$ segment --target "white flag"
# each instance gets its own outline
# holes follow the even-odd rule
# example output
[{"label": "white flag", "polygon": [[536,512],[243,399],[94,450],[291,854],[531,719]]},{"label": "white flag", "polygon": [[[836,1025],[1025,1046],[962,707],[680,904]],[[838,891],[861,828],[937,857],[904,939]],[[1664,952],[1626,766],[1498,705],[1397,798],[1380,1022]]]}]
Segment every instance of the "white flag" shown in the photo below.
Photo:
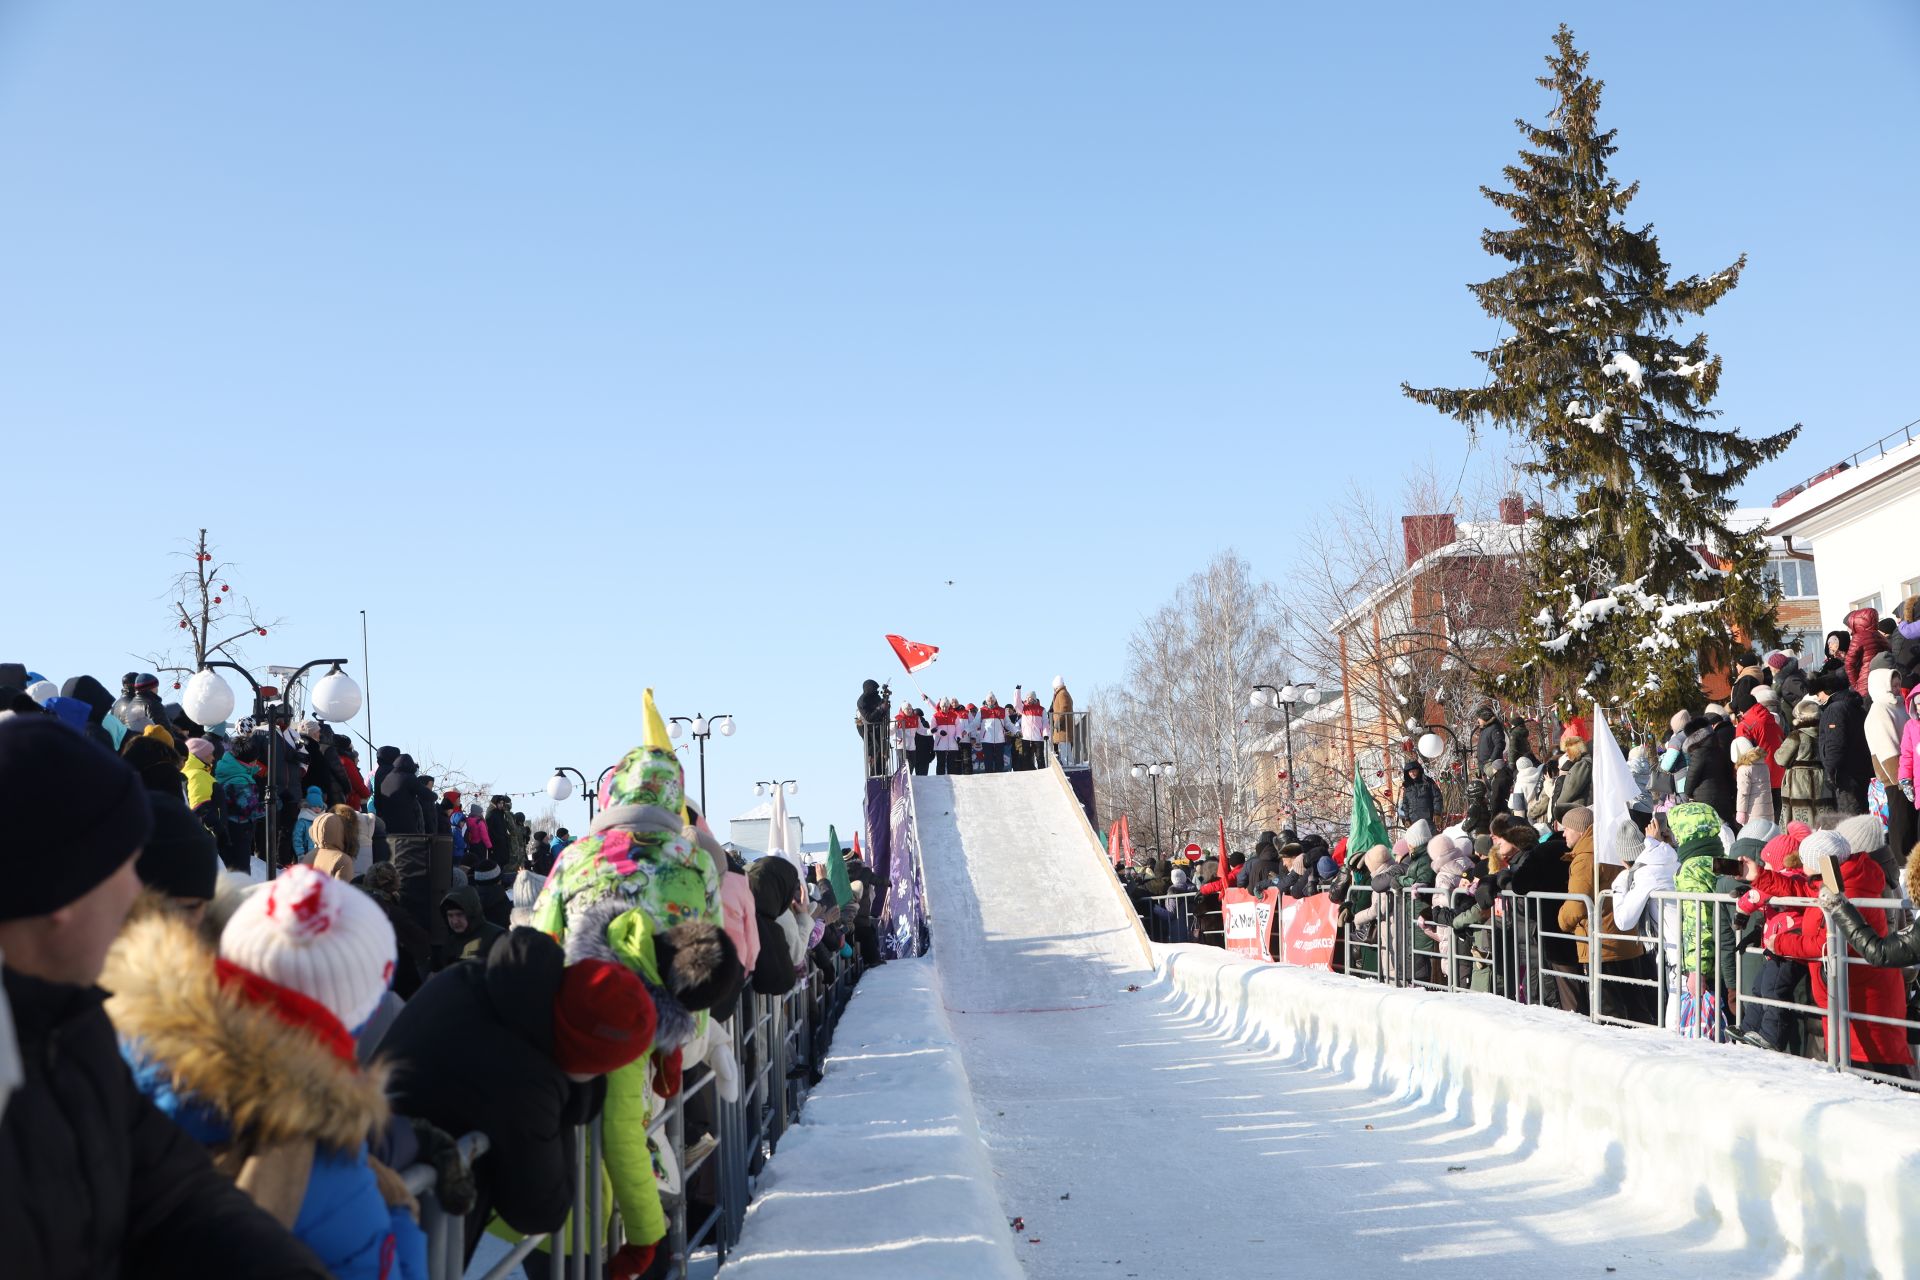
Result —
[{"label": "white flag", "polygon": [[777,784],[774,789],[766,853],[784,857],[800,871],[802,883],[806,882],[806,873],[801,850],[789,847],[792,843],[783,785]]},{"label": "white flag", "polygon": [[1604,712],[1596,702],[1593,715],[1592,768],[1594,807],[1593,844],[1596,865],[1624,865],[1624,860],[1616,850],[1617,835],[1640,791],[1626,760],[1612,733]]}]

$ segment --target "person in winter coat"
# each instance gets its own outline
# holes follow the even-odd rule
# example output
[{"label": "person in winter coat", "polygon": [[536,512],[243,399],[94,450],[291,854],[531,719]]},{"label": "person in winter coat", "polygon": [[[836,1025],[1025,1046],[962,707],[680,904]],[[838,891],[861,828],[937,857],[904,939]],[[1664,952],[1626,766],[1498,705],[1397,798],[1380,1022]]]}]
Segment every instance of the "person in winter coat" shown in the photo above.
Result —
[{"label": "person in winter coat", "polygon": [[61,686],[61,696],[78,700],[88,707],[84,735],[108,751],[116,750],[118,745],[113,733],[106,725],[106,718],[111,713],[114,700],[110,692],[92,675],[79,675],[67,679]]},{"label": "person in winter coat", "polygon": [[995,695],[990,694],[980,710],[981,741],[985,773],[996,773],[1005,771],[1007,761],[1008,739],[1007,711],[999,703]]},{"label": "person in winter coat", "polygon": [[381,909],[395,931],[397,955],[392,991],[403,1000],[410,999],[433,971],[433,940],[430,930],[416,918],[404,902],[401,872],[393,862],[375,864],[357,884]]},{"label": "person in winter coat", "polygon": [[1828,676],[1814,682],[1815,696],[1822,704],[1816,732],[1817,750],[1827,786],[1840,813],[1851,815],[1866,813],[1867,792],[1874,772],[1865,732],[1865,701],[1841,676]]},{"label": "person in winter coat", "polygon": [[478,894],[483,917],[503,931],[513,927],[511,918],[512,904],[504,873],[495,861],[486,860],[471,864],[469,870],[469,886]]},{"label": "person in winter coat", "polygon": [[[647,1135],[654,1113],[649,1086],[649,1072],[671,1073],[676,1085],[682,1064],[704,1055],[718,1073],[731,1061],[730,1036],[706,1035],[709,1020],[703,1011],[677,1028],[653,987],[654,941],[685,924],[709,925],[734,972],[740,965],[723,933],[722,875],[726,856],[708,832],[689,820],[682,769],[650,689],[643,695],[644,740],[616,765],[592,829],[566,849],[543,888],[534,913],[535,927],[564,943],[570,959],[594,957],[576,953],[576,947],[596,948],[641,974],[660,1011],[661,1029],[650,1055],[611,1074],[604,1122],[607,1168],[632,1247],[650,1249],[665,1237],[665,1217],[660,1205]],[[727,994],[713,1017],[729,1017],[736,991]],[[602,906],[620,914],[603,924],[591,923]]]},{"label": "person in winter coat", "polygon": [[293,827],[293,848],[296,859],[310,863],[313,851],[311,832],[311,823],[326,811],[326,803],[321,788],[317,786],[309,786],[305,792],[305,803],[295,816]]},{"label": "person in winter coat", "polygon": [[103,980],[114,993],[107,1005],[140,1088],[198,1142],[214,1151],[238,1184],[304,1242],[338,1280],[426,1280],[425,1238],[412,1217],[410,1196],[390,1203],[368,1154],[368,1139],[388,1123],[384,1070],[361,1070],[351,1037],[381,1002],[394,961],[394,934],[376,905],[350,886],[297,864],[241,903],[221,933],[217,957],[182,922],[161,914],[131,924],[116,945]]},{"label": "person in winter coat", "polygon": [[947,775],[959,772],[955,763],[960,734],[960,714],[952,699],[947,699],[936,706],[932,716],[935,772],[940,775]]},{"label": "person in winter coat", "polygon": [[381,767],[376,773],[375,811],[386,824],[390,837],[428,835],[429,828],[422,802],[432,798],[419,781],[417,766],[412,757],[390,746],[380,748]]},{"label": "person in winter coat", "polygon": [[1809,695],[1813,692],[1811,685],[1814,678],[1822,676],[1839,675],[1844,676],[1846,672],[1846,654],[1850,644],[1850,633],[1846,630],[1827,632],[1823,650],[1823,661],[1817,670],[1809,673]]},{"label": "person in winter coat", "polygon": [[1888,843],[1895,849],[1911,849],[1917,834],[1915,808],[1900,785],[1899,772],[1902,739],[1909,717],[1905,701],[1898,687],[1898,673],[1890,667],[1877,667],[1869,672],[1868,685],[1871,702],[1864,720],[1864,730],[1875,778],[1880,782],[1886,798],[1886,827]]},{"label": "person in winter coat", "polygon": [[1277,832],[1263,831],[1256,842],[1255,848],[1245,865],[1245,887],[1249,893],[1257,895],[1263,891],[1269,880],[1279,874],[1282,855],[1277,843],[1278,839]]},{"label": "person in winter coat", "polygon": [[[1819,907],[1809,907],[1795,920],[1790,912],[1768,926],[1765,944],[1770,953],[1809,962],[1815,1004],[1826,1009],[1829,999],[1826,965],[1828,942],[1825,915]],[[1843,895],[1852,899],[1874,899],[1884,897],[1888,887],[1878,861],[1856,851],[1836,832],[1816,831],[1801,841],[1800,856],[1810,871],[1818,871],[1824,859],[1836,863]],[[1906,1076],[1913,1057],[1902,1028],[1849,1018],[1849,1055],[1854,1064],[1884,1073]],[[1897,1019],[1905,1016],[1905,984],[1900,973],[1867,965],[1847,965],[1847,1007],[1851,1013]],[[1886,934],[1886,913],[1880,908],[1857,909],[1862,923],[1876,935]]]},{"label": "person in winter coat", "polygon": [[1702,715],[1690,718],[1683,729],[1686,766],[1684,793],[1688,800],[1712,806],[1725,822],[1732,823],[1735,814],[1737,795],[1731,750],[1734,733],[1733,727],[1718,704],[1710,704]]},{"label": "person in winter coat", "polygon": [[532,837],[529,845],[527,867],[530,872],[543,880],[551,873],[555,855],[552,843],[547,832],[543,830],[537,830],[532,833]]},{"label": "person in winter coat", "polygon": [[1575,842],[1563,857],[1568,864],[1568,882],[1566,892],[1586,899],[1564,901],[1557,912],[1559,929],[1583,939],[1576,943],[1577,961],[1584,968],[1590,961],[1589,928],[1592,916],[1589,901],[1598,901],[1600,912],[1602,1013],[1649,1025],[1654,1022],[1654,1011],[1649,989],[1629,983],[1609,982],[1610,978],[1640,978],[1650,976],[1642,962],[1647,950],[1643,943],[1620,935],[1625,932],[1613,913],[1610,891],[1624,867],[1610,864],[1595,865],[1593,810],[1584,807],[1570,810],[1563,821],[1563,832]]},{"label": "person in winter coat", "polygon": [[524,1234],[557,1232],[569,1216],[576,1166],[575,1129],[599,1115],[605,1094],[604,1075],[639,1058],[651,1048],[658,1017],[641,979],[619,964],[591,960],[567,967],[561,945],[535,930],[521,928],[497,944],[483,963],[456,966],[436,976],[408,1002],[382,1042],[382,1058],[392,1065],[389,1089],[395,1111],[453,1134],[485,1133],[489,1150],[472,1166],[478,1198],[466,1221],[466,1256],[469,1261],[490,1218],[497,1212],[509,1227]]},{"label": "person in winter coat", "polygon": [[918,751],[919,735],[923,722],[922,713],[910,702],[905,702],[894,719],[895,745],[902,761],[906,763],[915,775],[925,775],[927,762],[922,759]]},{"label": "person in winter coat", "polygon": [[781,920],[792,912],[794,900],[800,888],[798,872],[787,859],[777,856],[764,856],[749,864],[747,876],[754,898],[760,946],[752,981],[753,990],[761,994],[780,995],[792,989],[798,977]]},{"label": "person in winter coat", "polygon": [[[24,1280],[82,1280],[118,1276],[230,1276],[251,1280],[324,1280],[327,1272],[313,1255],[212,1165],[207,1153],[134,1087],[97,984],[117,931],[141,892],[135,856],[154,835],[149,793],[130,766],[94,741],[48,716],[15,716],[0,723],[0,811],[10,815],[0,888],[0,952],[4,952],[4,996],[18,1050],[18,1081],[0,1116],[0,1240],[5,1242],[4,1274]],[[58,861],[39,861],[48,849],[59,849]]]},{"label": "person in winter coat", "polygon": [[[1714,1037],[1721,1004],[1721,968],[1729,959],[1720,955],[1715,909],[1708,903],[1689,901],[1681,904],[1679,926],[1681,983],[1677,1029],[1683,1036]],[[1679,864],[1675,877],[1675,890],[1688,894],[1712,894],[1718,890],[1717,863],[1727,852],[1721,838],[1722,818],[1711,806],[1691,800],[1668,811],[1667,818],[1677,846]]]},{"label": "person in winter coat", "polygon": [[466,959],[485,959],[506,931],[487,918],[479,891],[470,883],[453,889],[442,899],[441,910],[446,923],[447,938],[438,967],[442,969]]},{"label": "person in winter coat", "polygon": [[1807,696],[1806,675],[1802,668],[1799,657],[1790,652],[1775,650],[1766,655],[1765,662],[1771,673],[1771,685],[1776,695],[1776,708],[1785,714]]},{"label": "person in winter coat", "polygon": [[1561,824],[1574,809],[1589,806],[1592,801],[1592,762],[1585,739],[1570,733],[1561,738],[1561,749],[1567,761],[1552,806],[1552,821]]},{"label": "person in winter coat", "polygon": [[1777,794],[1782,784],[1785,769],[1772,758],[1785,737],[1785,726],[1781,718],[1782,707],[1772,686],[1762,684],[1754,690],[1753,705],[1735,724],[1736,736],[1745,738],[1761,751],[1768,770],[1769,789]]},{"label": "person in winter coat", "polygon": [[[1641,843],[1622,833],[1615,841],[1627,863],[1611,888],[1615,921],[1622,930],[1637,930],[1651,937],[1659,937],[1664,955],[1658,968],[1665,976],[1663,1025],[1670,1030],[1678,1029],[1681,1008],[1680,923],[1679,904],[1669,900],[1655,901],[1654,894],[1675,891],[1680,858],[1661,816],[1655,816],[1639,834]],[[1659,914],[1649,917],[1650,908]]]},{"label": "person in winter coat", "polygon": [[1874,658],[1889,649],[1887,641],[1879,630],[1880,616],[1877,609],[1869,607],[1853,609],[1844,618],[1849,634],[1849,642],[1845,651],[1844,668],[1848,683],[1856,694],[1863,698],[1867,695],[1867,671]]},{"label": "person in winter coat", "polygon": [[524,854],[517,840],[508,796],[495,795],[484,815],[483,822],[487,830],[494,861],[498,863],[509,888],[514,875],[524,860]]},{"label": "person in winter coat", "polygon": [[1397,809],[1398,816],[1403,824],[1409,827],[1418,822],[1440,823],[1443,819],[1444,804],[1439,788],[1427,775],[1423,766],[1418,762],[1410,761],[1403,768],[1403,783]]},{"label": "person in winter coat", "polygon": [[[1904,927],[1897,932],[1883,936],[1884,924],[1877,927],[1845,896],[1823,886],[1819,890],[1819,900],[1833,915],[1846,937],[1848,943],[1868,964],[1879,968],[1902,969],[1920,964],[1920,914],[1913,915]],[[1905,864],[1903,881],[1909,902],[1920,903],[1920,849],[1915,849]]]},{"label": "person in winter coat", "polygon": [[1810,828],[1815,820],[1825,788],[1825,775],[1819,760],[1817,730],[1822,707],[1817,699],[1808,696],[1795,705],[1792,712],[1792,727],[1774,753],[1774,761],[1781,769],[1781,803],[1778,817],[1787,822],[1802,822]]},{"label": "person in winter coat", "polygon": [[1062,768],[1074,765],[1072,738],[1074,703],[1062,677],[1056,676],[1053,682],[1053,694],[1049,714],[1052,741]]},{"label": "person in winter coat", "polygon": [[158,677],[151,673],[130,673],[122,676],[122,694],[111,706],[110,713],[135,734],[150,726],[168,727],[169,720],[158,696]]},{"label": "person in winter coat", "polygon": [[1768,755],[1757,744],[1744,737],[1736,737],[1732,743],[1731,756],[1734,765],[1736,782],[1735,825],[1744,826],[1752,820],[1773,821],[1774,811]]},{"label": "person in winter coat", "polygon": [[349,882],[355,876],[355,853],[357,834],[353,825],[352,810],[346,810],[346,818],[333,811],[324,812],[313,819],[306,832],[312,850],[309,865],[322,874]]},{"label": "person in winter coat", "polygon": [[[1813,1002],[1807,964],[1770,953],[1763,955],[1753,989],[1762,1001],[1744,1002],[1736,1035],[1747,1044],[1775,1051],[1792,1051],[1804,1018],[1794,1011],[1764,1001]],[[1804,898],[1813,896],[1814,887],[1802,868],[1799,847],[1811,829],[1797,821],[1763,845],[1759,868],[1752,877],[1750,886],[1737,900],[1736,908],[1741,914],[1758,919],[1763,940],[1773,929],[1773,921],[1787,915],[1797,917],[1800,909],[1771,906],[1774,898]]]}]

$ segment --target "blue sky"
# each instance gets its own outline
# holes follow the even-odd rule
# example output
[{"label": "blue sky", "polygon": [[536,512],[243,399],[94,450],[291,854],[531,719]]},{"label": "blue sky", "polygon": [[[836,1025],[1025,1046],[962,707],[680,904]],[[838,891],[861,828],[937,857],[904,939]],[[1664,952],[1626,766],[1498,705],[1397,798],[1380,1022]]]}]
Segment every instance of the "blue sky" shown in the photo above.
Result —
[{"label": "blue sky", "polygon": [[1284,580],[1303,528],[1335,519],[1347,477],[1375,477],[1390,495],[1413,462],[1460,465],[1458,428],[1401,398],[1397,386],[1473,379],[1492,328],[1462,286],[1494,272],[1477,239],[1494,212],[1477,194],[1518,147],[1511,119],[1545,112],[1533,80],[1561,15],[1592,54],[1623,149],[1615,162],[1682,273],[1751,256],[1743,286],[1708,318],[1728,421],[1762,431],[1805,421],[1803,442],[1755,477],[1758,500],[1915,417],[1920,11],[1905,3],[1776,4],[974,5],[661,6],[114,4],[3,0],[0,23],[0,416],[17,462],[2,525],[15,562],[5,648],[47,673],[115,675],[169,636],[162,594],[178,539],[207,524],[252,598],[289,624],[248,652],[261,665],[359,649],[359,609],[373,618],[376,736],[462,764],[508,791],[535,788],[555,762],[594,769],[637,739],[639,688],[655,683],[669,713],[735,712],[741,731],[710,754],[711,807],[722,818],[751,804],[754,779],[798,776],[809,833],[858,814],[851,704],[862,676],[888,674],[887,630],[944,646],[931,689],[977,696],[1063,675],[1080,691],[1119,675],[1128,630],[1224,546]]}]

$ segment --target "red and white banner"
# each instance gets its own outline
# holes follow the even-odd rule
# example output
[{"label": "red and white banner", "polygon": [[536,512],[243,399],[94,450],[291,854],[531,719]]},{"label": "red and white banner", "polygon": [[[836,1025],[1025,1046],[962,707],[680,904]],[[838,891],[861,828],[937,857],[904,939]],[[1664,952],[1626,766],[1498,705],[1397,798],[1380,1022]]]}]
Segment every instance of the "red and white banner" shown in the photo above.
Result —
[{"label": "red and white banner", "polygon": [[1257,898],[1244,889],[1228,888],[1223,895],[1223,910],[1225,925],[1225,947],[1228,952],[1264,961],[1273,961],[1270,941],[1274,918],[1280,902],[1278,889],[1267,889]]},{"label": "red and white banner", "polygon": [[914,674],[930,665],[939,651],[939,647],[910,641],[899,635],[888,634],[885,638],[909,674]]},{"label": "red and white banner", "polygon": [[1279,909],[1283,959],[1290,965],[1331,969],[1338,927],[1338,910],[1328,894],[1323,893],[1304,899],[1283,898]]}]

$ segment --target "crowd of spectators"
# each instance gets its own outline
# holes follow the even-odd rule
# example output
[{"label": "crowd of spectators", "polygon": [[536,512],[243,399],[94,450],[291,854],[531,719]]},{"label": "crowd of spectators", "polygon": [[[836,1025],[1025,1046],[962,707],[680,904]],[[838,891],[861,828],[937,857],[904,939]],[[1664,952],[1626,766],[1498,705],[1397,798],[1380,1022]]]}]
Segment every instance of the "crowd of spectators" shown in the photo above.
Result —
[{"label": "crowd of spectators", "polygon": [[[5,1275],[34,1279],[113,1275],[426,1280],[420,1206],[396,1170],[423,1163],[437,1170],[438,1204],[464,1218],[468,1259],[485,1236],[566,1235],[577,1194],[576,1127],[601,1119],[609,1219],[622,1227],[605,1274],[618,1280],[664,1275],[671,1264],[659,1179],[676,1161],[648,1129],[695,1065],[711,1066],[713,1085],[683,1110],[690,1148],[712,1150],[718,1104],[741,1096],[731,1019],[748,990],[775,996],[878,955],[877,878],[855,858],[840,889],[776,855],[747,864],[720,843],[685,795],[682,771],[648,695],[646,740],[613,768],[588,833],[534,831],[507,800],[439,791],[403,750],[382,746],[367,778],[346,735],[315,719],[200,726],[158,700],[151,678],[129,675],[118,703],[84,675],[57,691],[22,668],[0,668],[1,951],[6,997],[0,1029],[0,1236],[8,1245]],[[275,791],[303,802],[265,814],[262,736],[274,733]],[[555,1272],[548,1240],[525,1263],[534,1278]],[[482,1133],[488,1151],[468,1165],[456,1140]],[[715,1196],[690,1182],[670,1194]]]},{"label": "crowd of spectators", "polygon": [[[1920,770],[1920,597],[1891,619],[1856,609],[1809,670],[1794,653],[1747,654],[1735,664],[1727,699],[1673,712],[1660,737],[1636,743],[1626,757],[1634,788],[1627,818],[1604,840],[1614,857],[1597,859],[1591,728],[1574,716],[1551,732],[1483,704],[1462,744],[1466,777],[1455,800],[1413,760],[1400,773],[1392,840],[1352,850],[1344,833],[1264,832],[1251,855],[1193,862],[1154,856],[1121,875],[1153,939],[1222,943],[1221,898],[1228,887],[1301,898],[1325,891],[1340,908],[1335,967],[1390,981],[1488,992],[1590,1015],[1597,985],[1601,1018],[1828,1060],[1901,1082],[1913,1076],[1920,928],[1911,913],[1920,889],[1913,783]],[[1846,1044],[1829,1047],[1829,982],[1844,944]],[[1542,760],[1531,743],[1556,744]]]}]

